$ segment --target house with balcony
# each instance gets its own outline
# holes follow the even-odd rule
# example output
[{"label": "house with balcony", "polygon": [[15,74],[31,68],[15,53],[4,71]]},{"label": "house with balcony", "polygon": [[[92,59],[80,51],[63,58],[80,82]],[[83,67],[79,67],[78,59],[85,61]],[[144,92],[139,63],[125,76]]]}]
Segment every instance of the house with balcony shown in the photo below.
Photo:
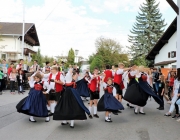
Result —
[{"label": "house with balcony", "polygon": [[25,23],[24,34],[24,46],[23,50],[22,49],[22,29],[23,23],[18,23],[4,22],[0,22],[0,59],[5,59],[9,61],[10,62],[15,62],[22,58],[22,51],[23,51],[23,56],[24,60],[28,60],[30,55],[35,53],[37,53],[36,52],[33,47],[34,46],[40,46],[40,44],[37,33],[36,28],[34,23]]},{"label": "house with balcony", "polygon": [[177,58],[176,54],[177,46],[177,18],[174,19],[174,20],[167,29],[162,36],[158,41],[156,44],[149,53],[146,58],[148,60],[152,60],[154,64],[154,67],[165,68],[176,68],[176,64]]}]

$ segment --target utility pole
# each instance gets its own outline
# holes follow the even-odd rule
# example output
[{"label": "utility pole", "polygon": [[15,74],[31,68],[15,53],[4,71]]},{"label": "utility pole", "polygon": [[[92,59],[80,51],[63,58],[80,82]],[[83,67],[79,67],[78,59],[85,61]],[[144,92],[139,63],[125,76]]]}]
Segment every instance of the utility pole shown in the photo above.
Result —
[{"label": "utility pole", "polygon": [[21,51],[22,55],[22,59],[24,59],[24,35],[25,21],[25,1],[23,4],[23,18],[22,31],[22,53]]}]

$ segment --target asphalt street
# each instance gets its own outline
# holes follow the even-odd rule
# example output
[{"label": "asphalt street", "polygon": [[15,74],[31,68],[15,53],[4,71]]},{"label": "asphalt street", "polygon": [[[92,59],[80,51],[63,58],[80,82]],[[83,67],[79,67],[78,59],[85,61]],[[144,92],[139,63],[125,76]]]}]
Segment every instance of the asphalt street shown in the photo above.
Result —
[{"label": "asphalt street", "polygon": [[[29,116],[22,114],[18,113],[15,107],[18,102],[23,98],[28,95],[28,91],[26,91],[25,95],[11,95],[8,90],[2,95],[0,95],[0,140],[117,140],[176,140],[180,140],[180,123],[174,120],[170,117],[164,117],[164,113],[169,110],[169,104],[165,103],[165,111],[160,111],[156,109],[159,106],[152,100],[148,102],[144,109],[146,115],[134,115],[133,109],[127,108],[125,100],[123,103],[125,110],[117,116],[113,115],[112,116],[113,123],[106,123],[104,120],[104,112],[99,112],[100,119],[95,118],[82,121],[75,121],[75,128],[73,129],[68,126],[61,126],[61,122],[52,120],[52,116],[50,122],[44,122],[45,118],[34,118],[38,121],[35,123],[29,122]],[[85,101],[86,106],[88,106],[87,101]]]}]

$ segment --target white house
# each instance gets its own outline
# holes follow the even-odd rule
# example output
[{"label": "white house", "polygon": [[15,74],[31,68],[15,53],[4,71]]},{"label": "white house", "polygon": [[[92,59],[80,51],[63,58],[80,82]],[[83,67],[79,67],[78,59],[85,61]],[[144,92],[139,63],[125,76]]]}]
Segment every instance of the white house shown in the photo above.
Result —
[{"label": "white house", "polygon": [[[4,22],[0,22],[0,59],[5,59],[9,61],[15,62],[20,59],[22,58],[22,23],[14,23]],[[24,51],[23,49],[24,56],[24,60],[28,60],[29,56],[34,53],[36,53],[37,52],[33,50],[33,46],[40,46],[39,40],[38,37],[35,26],[35,24],[31,23],[25,23],[24,42]]]},{"label": "white house", "polygon": [[154,61],[154,65],[155,67],[168,68],[176,68],[176,59],[177,61],[176,55],[177,45],[176,41],[177,35],[177,18],[175,18],[173,22],[171,24],[167,29],[160,39],[158,41],[156,44],[149,53],[146,58],[148,60],[152,60]]}]

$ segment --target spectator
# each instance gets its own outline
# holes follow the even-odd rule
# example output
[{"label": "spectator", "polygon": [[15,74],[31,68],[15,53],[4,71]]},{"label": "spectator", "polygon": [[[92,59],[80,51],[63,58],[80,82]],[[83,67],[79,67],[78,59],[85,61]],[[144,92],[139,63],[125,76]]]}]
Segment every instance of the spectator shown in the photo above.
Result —
[{"label": "spectator", "polygon": [[171,100],[171,93],[173,89],[174,81],[175,79],[175,75],[173,71],[172,72],[171,70],[169,79],[168,83],[169,81],[168,88],[168,95],[170,102]]},{"label": "spectator", "polygon": [[5,59],[3,59],[2,62],[2,64],[0,65],[4,74],[2,80],[1,84],[2,82],[2,88],[5,89],[6,89],[7,85],[7,74],[8,64],[7,64]]},{"label": "spectator", "polygon": [[12,71],[9,76],[10,82],[10,90],[11,94],[15,94],[15,89],[16,75],[16,69],[14,68],[13,67]]},{"label": "spectator", "polygon": [[16,67],[16,69],[19,73],[19,70],[23,70],[23,68],[24,60],[22,59],[20,59],[19,63]]},{"label": "spectator", "polygon": [[35,72],[39,71],[40,67],[38,64],[38,61],[36,60],[34,60],[34,64],[32,65],[30,69],[31,69],[31,72]]},{"label": "spectator", "polygon": [[12,70],[14,67],[14,63],[11,63],[9,68],[8,69],[8,77],[12,71]]},{"label": "spectator", "polygon": [[0,95],[2,95],[2,89],[3,89],[2,85],[2,81],[4,74],[2,70],[1,69],[3,68],[0,68]]},{"label": "spectator", "polygon": [[158,82],[159,84],[158,80],[159,78],[159,74],[156,67],[155,69],[154,67],[152,75],[153,83],[153,87],[156,94],[158,91]]},{"label": "spectator", "polygon": [[22,93],[22,95],[24,91],[23,88],[23,84],[25,80],[25,77],[22,70],[21,69],[18,73],[17,77],[18,89],[18,94]]}]

